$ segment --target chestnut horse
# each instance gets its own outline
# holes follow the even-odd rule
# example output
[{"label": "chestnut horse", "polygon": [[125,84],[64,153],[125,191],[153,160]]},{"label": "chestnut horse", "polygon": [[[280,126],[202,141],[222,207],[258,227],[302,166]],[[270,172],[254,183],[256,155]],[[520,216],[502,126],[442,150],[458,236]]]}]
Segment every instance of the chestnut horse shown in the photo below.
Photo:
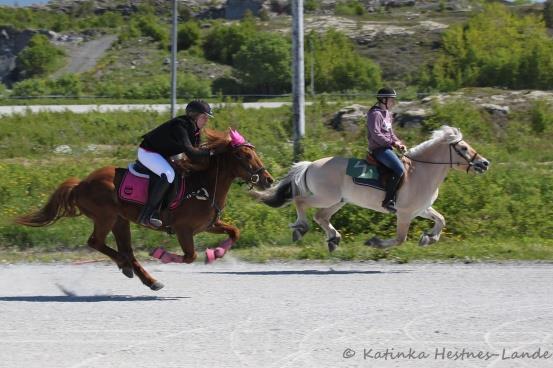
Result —
[{"label": "chestnut horse", "polygon": [[[228,134],[207,129],[206,133],[208,140],[206,146],[211,149],[226,147],[223,153],[203,160],[196,169],[203,170],[192,172],[186,179],[186,187],[205,187],[209,195],[207,201],[196,198],[185,199],[176,209],[162,211],[162,219],[176,234],[185,256],[179,256],[157,249],[158,255],[153,255],[165,262],[178,262],[191,263],[197,258],[193,238],[195,234],[206,231],[219,234],[226,233],[230,237],[214,252],[218,258],[239,239],[239,229],[220,220],[219,215],[225,205],[227,194],[234,179],[240,178],[260,190],[267,189],[274,180],[264,167],[253,145],[249,144],[238,132],[231,130]],[[94,222],[94,229],[88,240],[88,245],[111,258],[128,278],[136,274],[144,284],[154,290],[160,290],[164,285],[150,276],[135,258],[131,245],[130,221],[137,222],[141,209],[141,205],[119,200],[116,190],[116,185],[121,179],[121,169],[117,170],[112,165],[95,170],[83,180],[71,178],[62,183],[40,210],[17,218],[15,222],[22,225],[39,227],[49,225],[63,217],[73,217],[84,214]],[[106,238],[110,231],[114,234],[117,246],[117,251],[106,245]],[[191,166],[180,158],[175,164],[181,173],[183,167]]]}]

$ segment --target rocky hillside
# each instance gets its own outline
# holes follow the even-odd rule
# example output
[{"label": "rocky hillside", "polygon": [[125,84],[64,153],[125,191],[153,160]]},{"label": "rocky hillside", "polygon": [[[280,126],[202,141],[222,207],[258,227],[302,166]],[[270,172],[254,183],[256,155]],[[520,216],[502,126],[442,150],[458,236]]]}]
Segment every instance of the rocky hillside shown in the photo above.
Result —
[{"label": "rocky hillside", "polygon": [[[323,0],[305,0],[305,32],[313,31],[317,32],[333,28],[345,33],[354,41],[359,53],[370,58],[380,65],[385,80],[399,87],[409,84],[409,79],[419,71],[422,66],[432,61],[441,46],[441,34],[451,25],[466,20],[477,2],[469,0],[360,0],[361,8],[339,8],[337,1]],[[181,0],[179,4],[180,21],[197,18],[203,28],[210,27],[209,19],[219,19],[230,21],[242,18],[247,11],[259,16],[264,29],[285,34],[291,33],[291,19],[288,0]],[[66,50],[69,59],[66,64],[76,63],[71,59],[83,51],[79,44],[105,35],[106,30],[100,31],[89,29],[76,33],[56,33],[49,30],[18,30],[0,26],[0,80],[9,86],[16,78],[16,56],[25,46],[34,33],[39,32],[47,35],[52,41]],[[101,15],[109,11],[114,11],[125,16],[140,12],[142,7],[150,5],[165,22],[169,30],[170,3],[162,0],[114,0],[52,0],[48,4],[34,7],[60,14],[78,15],[82,14]],[[520,8],[524,11],[539,11],[540,5]],[[148,49],[149,45],[143,42],[141,48]],[[136,50],[129,50],[128,53],[136,54]],[[209,69],[213,69],[213,63],[209,63]],[[134,69],[138,65],[126,65]],[[349,11],[359,12],[357,16]]]}]

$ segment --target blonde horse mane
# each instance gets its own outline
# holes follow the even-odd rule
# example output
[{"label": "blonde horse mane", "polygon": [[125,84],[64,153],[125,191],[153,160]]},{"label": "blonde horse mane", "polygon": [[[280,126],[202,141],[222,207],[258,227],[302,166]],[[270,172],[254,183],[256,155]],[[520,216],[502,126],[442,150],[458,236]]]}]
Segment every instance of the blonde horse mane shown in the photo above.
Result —
[{"label": "blonde horse mane", "polygon": [[450,144],[459,141],[463,139],[461,131],[457,128],[444,125],[438,129],[433,131],[430,139],[421,143],[411,149],[406,153],[410,156],[415,156],[428,148],[437,144],[444,143]]}]

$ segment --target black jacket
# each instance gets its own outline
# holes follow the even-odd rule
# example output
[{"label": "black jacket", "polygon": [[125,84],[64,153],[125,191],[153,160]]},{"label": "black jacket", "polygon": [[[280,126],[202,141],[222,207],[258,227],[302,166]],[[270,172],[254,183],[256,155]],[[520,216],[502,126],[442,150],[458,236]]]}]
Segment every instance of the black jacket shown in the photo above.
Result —
[{"label": "black jacket", "polygon": [[192,160],[210,155],[209,150],[198,148],[200,144],[200,132],[195,123],[186,116],[182,115],[174,118],[162,124],[156,128],[142,136],[143,140],[139,147],[158,153],[167,159],[171,156],[179,154],[183,152]]}]

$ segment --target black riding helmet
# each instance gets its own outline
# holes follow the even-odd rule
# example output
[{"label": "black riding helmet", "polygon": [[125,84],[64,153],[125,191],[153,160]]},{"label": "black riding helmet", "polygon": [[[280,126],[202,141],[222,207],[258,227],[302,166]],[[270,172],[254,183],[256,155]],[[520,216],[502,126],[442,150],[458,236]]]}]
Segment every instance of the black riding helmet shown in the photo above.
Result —
[{"label": "black riding helmet", "polygon": [[202,100],[193,100],[187,104],[185,111],[188,113],[190,112],[203,113],[207,114],[209,117],[213,117],[212,109],[208,103]]},{"label": "black riding helmet", "polygon": [[383,99],[392,98],[397,98],[397,94],[395,90],[391,88],[384,87],[384,88],[379,89],[376,95],[378,102],[382,103],[383,104],[388,108],[387,103],[387,99],[385,103]]}]

